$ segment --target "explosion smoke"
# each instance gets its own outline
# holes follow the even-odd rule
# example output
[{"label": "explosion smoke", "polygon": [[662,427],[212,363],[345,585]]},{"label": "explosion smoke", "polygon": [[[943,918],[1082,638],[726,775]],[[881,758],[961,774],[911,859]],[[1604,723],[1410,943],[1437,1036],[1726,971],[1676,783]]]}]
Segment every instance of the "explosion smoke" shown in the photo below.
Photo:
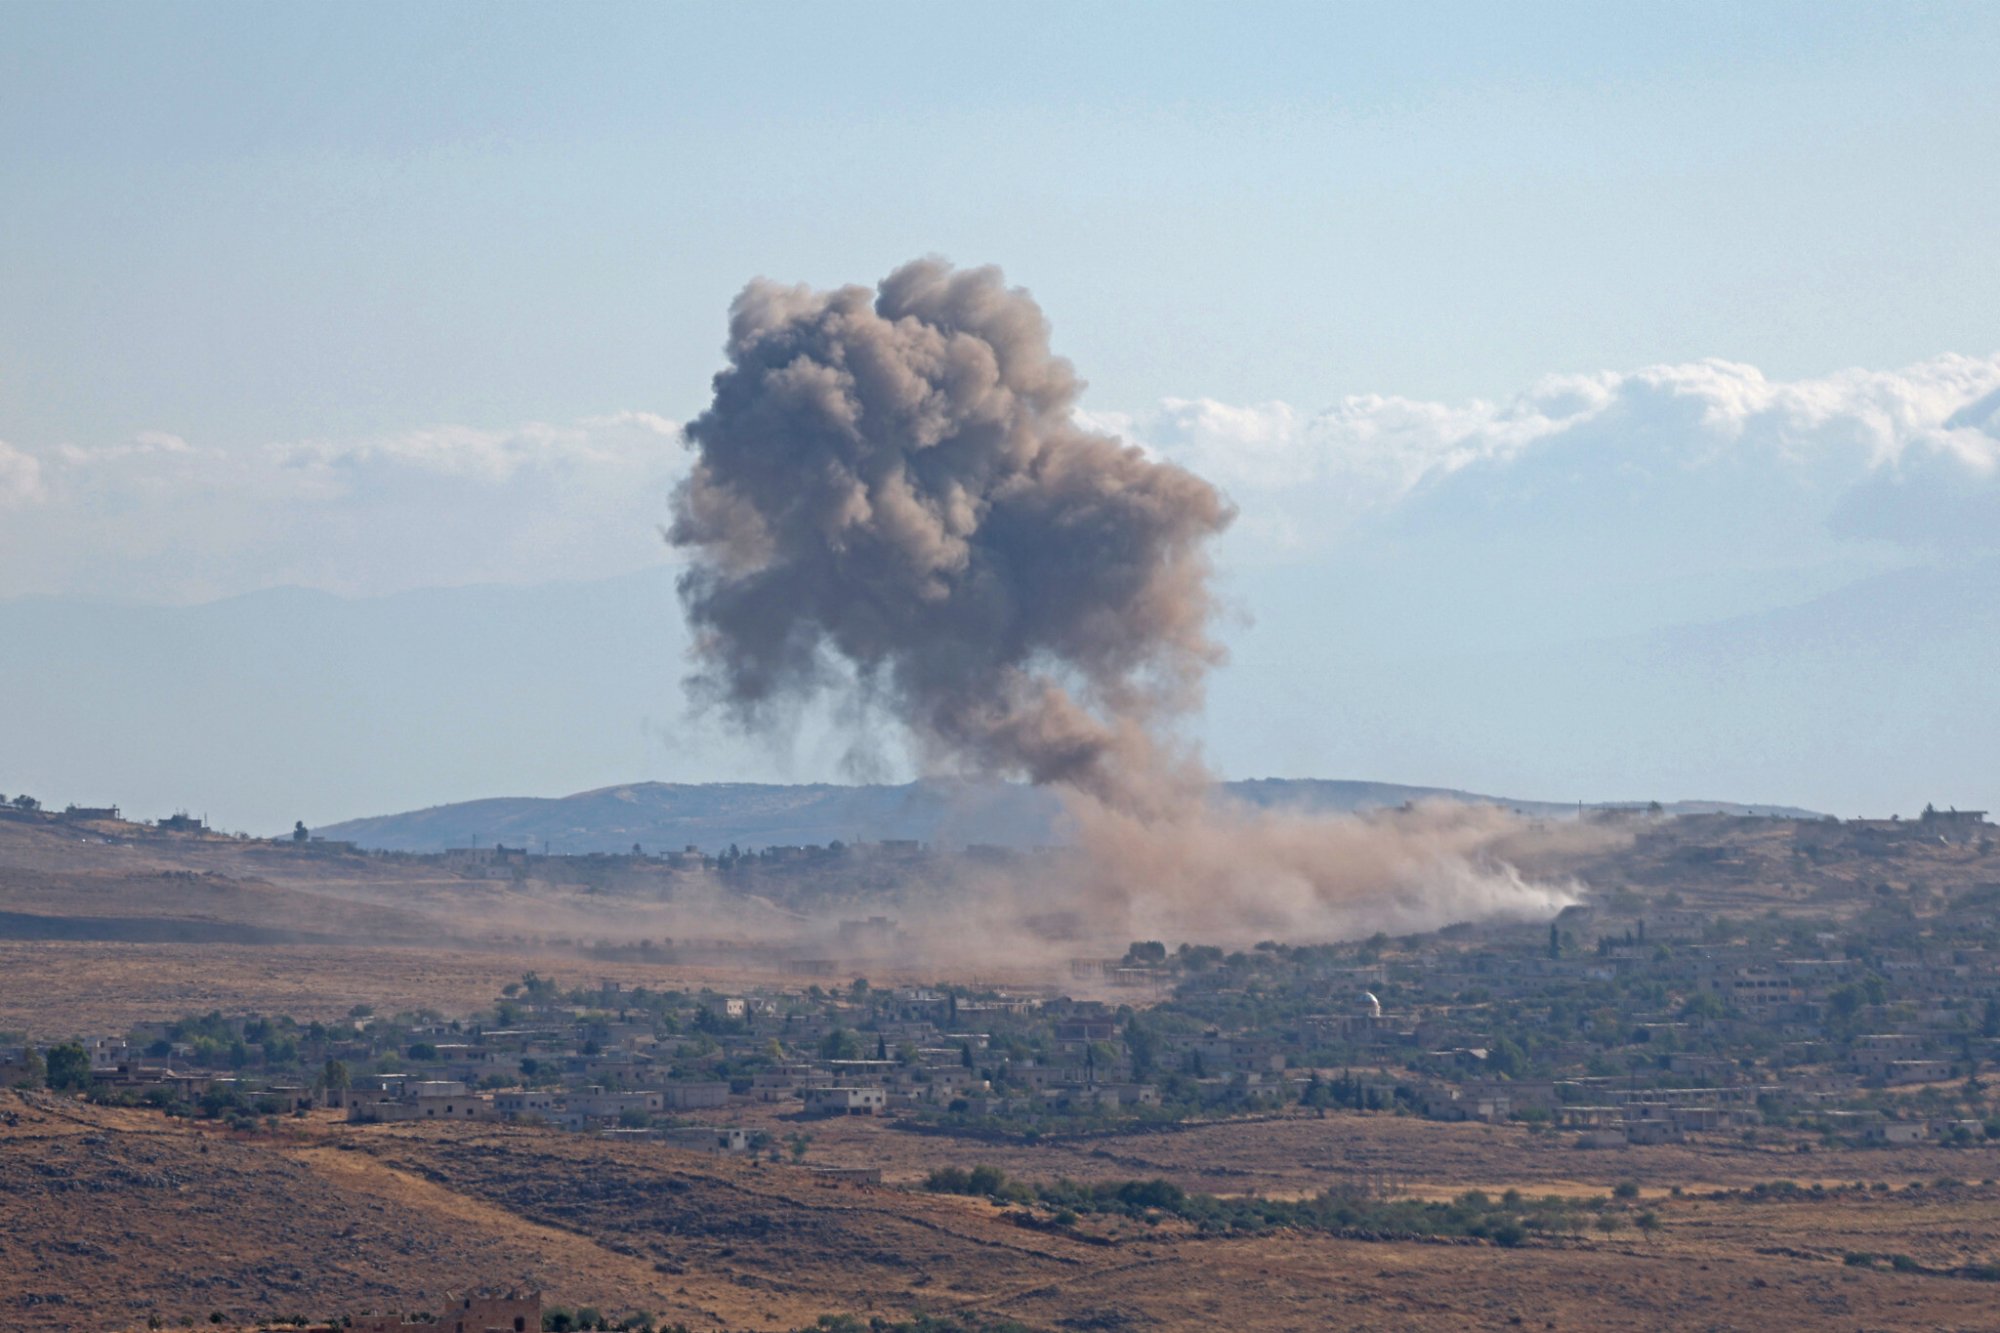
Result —
[{"label": "explosion smoke", "polygon": [[909,728],[925,768],[1053,784],[1065,791],[1089,869],[1078,888],[1086,913],[1170,924],[1176,903],[1307,929],[1352,928],[1359,897],[1413,885],[1448,899],[1458,868],[1480,883],[1479,906],[1491,910],[1523,896],[1470,869],[1464,841],[1425,828],[1403,852],[1381,846],[1383,824],[1272,819],[1214,807],[1208,775],[1170,728],[1200,704],[1203,675],[1222,655],[1207,631],[1214,608],[1205,543],[1228,527],[1235,511],[1207,481],[1075,422],[1080,383],[1068,361],[1050,352],[1048,324],[1036,302],[990,267],[961,271],[933,258],[899,267],[873,292],[855,285],[825,292],[755,280],[737,297],[712,405],[685,430],[698,460],[675,494],[669,540],[694,556],[679,585],[701,667],[692,685],[746,727],[767,726],[792,705],[832,688],[885,708]]},{"label": "explosion smoke", "polygon": [[738,297],[713,405],[686,429],[700,459],[677,494],[670,540],[699,554],[680,586],[713,694],[746,723],[835,679],[829,655],[851,665],[868,697],[883,701],[914,730],[930,765],[1109,792],[1127,775],[1158,719],[1194,704],[1203,672],[1220,655],[1206,633],[1211,607],[1203,542],[1227,526],[1233,511],[1207,482],[1073,422],[1080,385],[1068,361],[1050,354],[1047,323],[1033,300],[990,268],[960,272],[930,259],[897,269],[874,296],[857,286],[826,293],[754,282]]}]

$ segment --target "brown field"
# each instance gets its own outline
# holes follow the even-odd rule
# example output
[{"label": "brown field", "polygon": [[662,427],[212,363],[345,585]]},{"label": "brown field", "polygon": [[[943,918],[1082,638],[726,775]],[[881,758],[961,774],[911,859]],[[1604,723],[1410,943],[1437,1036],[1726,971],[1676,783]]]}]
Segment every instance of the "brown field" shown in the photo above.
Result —
[{"label": "brown field", "polygon": [[1475,1188],[1496,1192],[1512,1186],[1531,1194],[1600,1194],[1627,1180],[1650,1191],[1740,1188],[1780,1179],[1835,1184],[2000,1178],[2000,1145],[1953,1148],[1933,1144],[1885,1149],[1827,1149],[1811,1139],[1812,1152],[1797,1151],[1808,1136],[1765,1131],[1756,1146],[1718,1135],[1674,1144],[1599,1150],[1578,1149],[1571,1134],[1535,1135],[1519,1124],[1447,1123],[1384,1113],[1335,1113],[1321,1118],[1308,1111],[1088,1137],[1048,1137],[1031,1144],[928,1135],[868,1117],[817,1119],[774,1105],[704,1117],[766,1130],[783,1139],[801,1132],[812,1136],[807,1160],[827,1165],[879,1167],[889,1182],[915,1183],[938,1165],[992,1164],[1016,1176],[1089,1180],[1164,1177],[1192,1190],[1225,1195],[1303,1196],[1351,1185],[1384,1173],[1413,1195],[1443,1197]]},{"label": "brown field", "polygon": [[375,945],[247,945],[0,940],[0,1031],[20,1031],[47,1042],[95,1032],[118,1033],[141,1021],[173,1019],[217,1009],[232,1013],[284,1014],[305,1022],[343,1016],[359,1003],[390,1013],[428,1009],[452,1016],[492,1006],[502,984],[534,969],[570,984],[601,978],[657,987],[721,984],[724,974],[695,967],[667,969],[615,962],[587,962],[573,953]]},{"label": "brown field", "polygon": [[1664,1223],[1653,1239],[1587,1238],[1521,1246],[1369,1242],[1290,1232],[1231,1239],[1202,1238],[1172,1225],[1086,1218],[1077,1237],[1021,1228],[987,1203],[883,1187],[825,1184],[800,1168],[722,1160],[529,1128],[337,1125],[321,1119],[249,1137],[144,1113],[0,1093],[0,1326],[64,1330],[140,1328],[147,1316],[220,1313],[233,1323],[380,1306],[420,1307],[461,1286],[530,1282],[554,1299],[681,1320],[696,1329],[782,1330],[824,1313],[978,1312],[1049,1329],[1588,1328],[2000,1328],[1993,1284],[1843,1264],[1845,1250],[1901,1253],[1935,1268],[2000,1254],[2000,1189],[1977,1187],[1790,1205],[1649,1197]]}]

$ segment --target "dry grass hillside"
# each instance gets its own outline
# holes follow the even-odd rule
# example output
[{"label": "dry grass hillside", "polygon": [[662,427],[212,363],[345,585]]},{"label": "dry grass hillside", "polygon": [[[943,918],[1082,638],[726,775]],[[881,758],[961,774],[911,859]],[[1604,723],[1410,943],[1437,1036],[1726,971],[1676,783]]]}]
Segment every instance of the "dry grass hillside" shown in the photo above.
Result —
[{"label": "dry grass hillside", "polygon": [[[213,1009],[328,1020],[364,1003],[388,1013],[426,1009],[456,1016],[490,1004],[501,985],[529,970],[660,988],[794,984],[770,953],[728,945],[799,928],[780,908],[753,896],[717,896],[700,883],[595,892],[590,885],[477,877],[453,872],[435,860],[326,853],[221,837],[163,836],[122,824],[26,823],[0,819],[0,974],[0,1030],[52,1041]],[[585,947],[594,943],[670,939],[706,941],[655,963]],[[869,969],[877,981],[932,981],[928,973],[880,964]],[[1046,980],[1043,970],[998,967],[989,981]]]},{"label": "dry grass hillside", "polygon": [[2000,1190],[1979,1185],[1828,1201],[1772,1202],[1649,1194],[1638,1201],[1662,1219],[1656,1234],[1532,1241],[1522,1246],[1364,1241],[1289,1230],[1236,1238],[1203,1237],[1176,1223],[1085,1217],[1071,1235],[1021,1227],[991,1203],[876,1186],[825,1183],[803,1168],[717,1159],[524,1127],[336,1125],[321,1119],[250,1137],[143,1113],[7,1093],[0,1105],[0,1326],[66,1330],[121,1329],[215,1311],[234,1323],[377,1306],[433,1307],[448,1290],[482,1284],[537,1283],[556,1300],[683,1321],[695,1329],[782,1330],[830,1311],[893,1315],[922,1311],[992,1314],[1044,1329],[1571,1328],[2000,1328],[1995,1286],[1978,1280],[1842,1262],[1849,1251],[1907,1255],[1909,1264],[1938,1270],[2000,1251]]}]

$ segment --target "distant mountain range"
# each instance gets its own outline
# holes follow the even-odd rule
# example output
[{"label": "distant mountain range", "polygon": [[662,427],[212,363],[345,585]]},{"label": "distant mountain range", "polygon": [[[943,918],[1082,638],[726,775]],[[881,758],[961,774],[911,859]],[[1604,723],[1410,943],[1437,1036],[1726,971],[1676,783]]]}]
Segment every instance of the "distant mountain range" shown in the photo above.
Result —
[{"label": "distant mountain range", "polygon": [[[949,846],[976,844],[1028,847],[1062,842],[1060,805],[1052,792],[1024,786],[929,781],[899,785],[806,785],[642,783],[598,789],[558,798],[492,798],[337,823],[313,831],[321,836],[377,849],[422,852],[501,843],[557,853],[622,852],[638,845],[651,853],[694,846],[713,853],[733,844],[742,848],[908,839]],[[1355,813],[1429,798],[1494,803],[1534,814],[1561,814],[1578,808],[1567,804],[1488,797],[1450,789],[1360,781],[1264,779],[1227,784],[1230,795],[1258,806]],[[1722,811],[1810,816],[1812,811],[1692,800],[1665,807],[1675,813]]]}]

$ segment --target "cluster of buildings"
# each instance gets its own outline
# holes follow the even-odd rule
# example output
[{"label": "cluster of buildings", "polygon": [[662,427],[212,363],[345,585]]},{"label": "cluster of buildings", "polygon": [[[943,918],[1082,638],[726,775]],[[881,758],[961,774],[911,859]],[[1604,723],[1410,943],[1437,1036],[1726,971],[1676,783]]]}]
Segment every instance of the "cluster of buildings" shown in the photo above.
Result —
[{"label": "cluster of buildings", "polygon": [[[995,995],[974,999],[918,988],[813,998],[790,992],[708,993],[665,999],[607,983],[586,997],[509,1004],[510,1025],[457,1024],[410,1028],[398,1033],[407,1053],[396,1072],[357,1074],[324,1097],[354,1120],[524,1120],[614,1137],[651,1137],[707,1151],[742,1152],[755,1145],[743,1129],[681,1121],[762,1104],[803,1116],[885,1116],[924,1106],[982,1106],[993,1099],[991,1020],[1032,1021],[1047,1004],[1073,1010],[1071,1002],[1035,995]],[[1117,1080],[1121,1063],[1107,1060],[1101,1073],[1088,1056],[1082,1065],[1056,1064],[1019,1071],[1026,1087],[1111,1104],[1157,1099],[1155,1090]],[[1056,1022],[1059,1044],[1115,1040],[1118,1024],[1095,1006],[1089,1016]],[[365,1064],[369,1042],[358,1035],[342,1054]]]},{"label": "cluster of buildings", "polygon": [[[1551,925],[1447,930],[1390,944],[1221,948],[1137,943],[1122,959],[1075,962],[1071,980],[1103,995],[1143,986],[1157,1004],[1119,1004],[1046,990],[804,985],[733,993],[652,991],[607,983],[565,992],[532,976],[509,988],[491,1015],[452,1022],[356,1018],[329,1026],[211,1015],[197,1035],[185,1025],[152,1025],[86,1043],[92,1082],[103,1090],[168,1102],[249,1105],[262,1115],[331,1104],[356,1121],[531,1121],[596,1135],[655,1138],[711,1152],[756,1151],[763,1136],[729,1124],[751,1107],[812,1116],[918,1116],[945,1127],[1024,1128],[1053,1121],[1202,1114],[1291,1103],[1536,1125],[1596,1147],[1788,1128],[1859,1142],[1986,1139],[1989,1115],[1974,1076],[2000,1067],[2000,874],[1993,883],[1919,895],[1882,885],[1834,910],[1732,915],[1660,891],[1622,907],[1572,907]],[[1757,821],[1752,836],[1790,827],[1775,851],[1809,872],[1828,841],[1889,839],[1979,860],[1992,828],[1981,812],[1929,811],[1912,821]],[[1698,886],[1750,872],[1721,825],[1714,845],[1682,835],[1657,861]],[[894,953],[903,941],[894,919],[876,915],[843,924],[838,942],[849,955]],[[504,848],[452,854],[467,872],[517,873],[527,853]],[[0,1083],[30,1068],[28,1053],[0,1051]]]},{"label": "cluster of buildings", "polygon": [[[1440,1120],[1522,1120],[1573,1132],[1582,1147],[1656,1143],[1777,1126],[1816,1129],[1847,1142],[1984,1141],[1994,1118],[1974,1077],[2000,1068],[2000,956],[1990,912],[1974,910],[1901,942],[1868,930],[1819,933],[1802,951],[1796,938],[1723,938],[1703,913],[1659,908],[1590,947],[1530,952],[1524,935],[1517,947],[1439,948],[1406,954],[1338,984],[1364,983],[1394,998],[1387,1015],[1363,1009],[1305,1016],[1285,1054],[1289,1078],[1336,1055],[1360,1105],[1400,1104]],[[1567,914],[1570,930],[1590,942],[1590,912]]]},{"label": "cluster of buildings", "polygon": [[[81,1042],[97,1089],[175,1103],[217,1100],[268,1115],[330,1105],[356,1121],[533,1122],[609,1137],[646,1137],[705,1152],[750,1152],[768,1144],[730,1113],[759,1106],[800,1117],[917,1115],[946,1124],[1222,1110],[1296,1103],[1395,1110],[1449,1120],[1524,1121],[1572,1134],[1580,1145],[1648,1144],[1789,1123],[1868,1143],[1985,1136],[1984,1121],[1954,1102],[1971,1074],[2000,1067],[2000,951],[1972,938],[1904,945],[1873,939],[1865,952],[1835,933],[1798,952],[1796,939],[1719,939],[1704,913],[1666,908],[1618,926],[1573,908],[1544,948],[1535,929],[1471,941],[1413,943],[1387,957],[1277,948],[1207,962],[1147,960],[1148,970],[1181,970],[1174,996],[1143,1010],[1049,992],[977,993],[939,988],[654,992],[609,983],[563,995],[543,981],[519,988],[488,1019],[414,1022],[361,1017],[328,1026],[210,1015],[198,1040],[165,1023]],[[27,1067],[28,1053],[0,1051],[0,1084]]]}]

